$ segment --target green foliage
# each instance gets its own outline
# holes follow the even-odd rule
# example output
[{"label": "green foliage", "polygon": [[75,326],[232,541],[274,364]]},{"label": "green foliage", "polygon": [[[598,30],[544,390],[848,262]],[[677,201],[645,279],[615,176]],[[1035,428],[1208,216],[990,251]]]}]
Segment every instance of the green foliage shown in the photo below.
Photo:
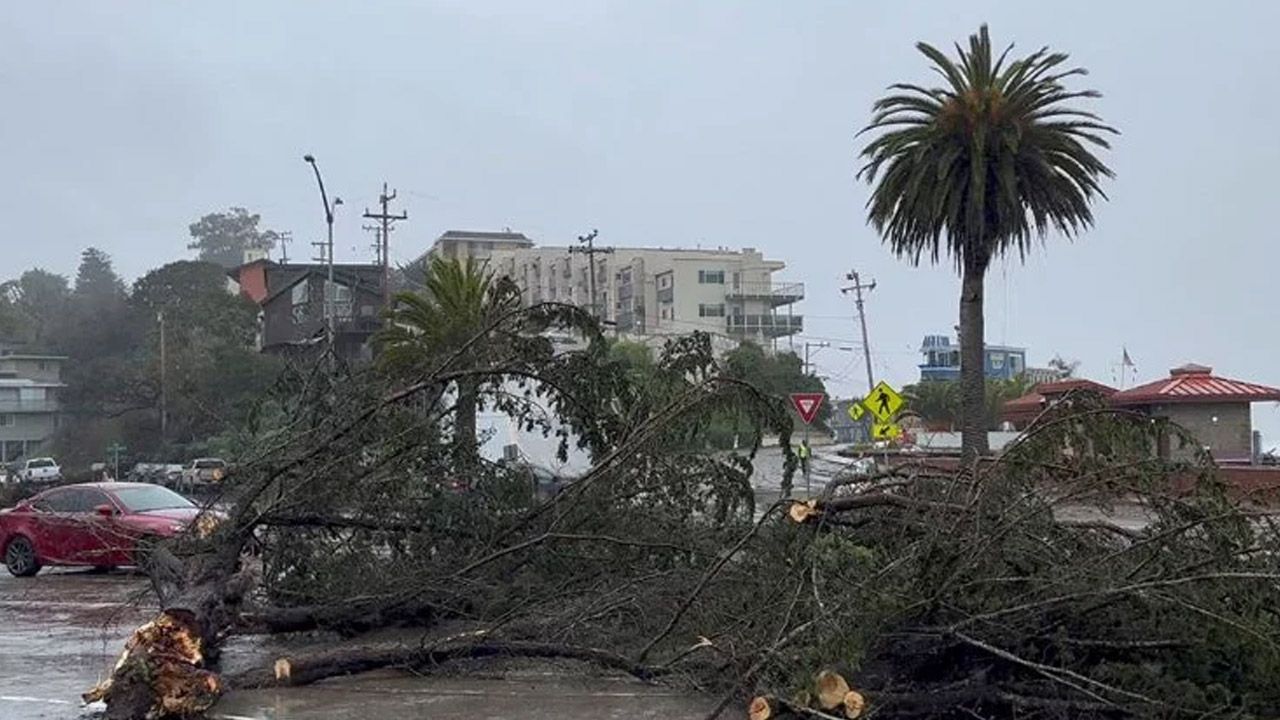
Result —
[{"label": "green foliage", "polygon": [[67,278],[39,268],[34,268],[25,272],[17,279],[0,283],[0,337],[6,337],[21,343],[26,343],[38,350],[48,350],[53,343],[58,331],[58,323],[63,319],[70,292]]},{"label": "green foliage", "polygon": [[[926,381],[904,386],[903,391],[907,410],[918,415],[929,428],[940,430],[954,430],[959,422],[961,411],[960,383],[956,381],[937,381]],[[986,379],[984,409],[982,417],[983,427],[989,430],[997,429],[1001,425],[1003,405],[1007,402],[1029,393],[1033,385],[1023,376],[1006,380]]]},{"label": "green foliage", "polygon": [[[103,460],[105,446],[120,441],[131,450],[126,460],[183,460],[215,437],[246,421],[264,390],[271,385],[279,370],[276,360],[254,350],[258,310],[250,301],[227,292],[223,268],[208,262],[178,261],[151,271],[136,281],[129,293],[106,253],[91,247],[83,253],[73,292],[64,278],[36,269],[4,284],[0,318],[9,310],[19,318],[19,331],[10,337],[27,341],[38,350],[66,355],[59,399],[65,415],[53,451],[71,474],[82,471],[89,463]],[[160,356],[159,317],[163,312],[166,329],[165,345],[169,424],[167,438],[160,438]]]},{"label": "green foliage", "polygon": [[[388,324],[378,335],[379,364],[389,375],[407,380],[425,375],[443,364],[456,364],[466,367],[495,343],[505,340],[495,326],[520,306],[520,290],[508,277],[494,278],[481,264],[470,258],[464,261],[436,257],[428,268],[422,292],[405,291],[397,293],[387,314]],[[461,457],[474,456],[476,444],[476,415],[483,407],[480,383],[476,377],[458,377],[453,384],[456,400],[454,416],[456,447]],[[498,390],[490,386],[490,394]]]},{"label": "green foliage", "polygon": [[[953,60],[926,42],[916,45],[946,82],[938,88],[899,82],[889,87],[892,93],[874,102],[872,119],[863,131],[877,133],[860,152],[865,163],[858,174],[873,186],[867,218],[894,253],[917,264],[924,257],[936,264],[945,253],[965,278],[960,327],[963,364],[980,353],[983,342],[981,285],[992,259],[1013,251],[1022,259],[1053,230],[1071,238],[1093,224],[1091,202],[1104,195],[1100,182],[1113,173],[1092,151],[1109,146],[1106,136],[1117,132],[1092,113],[1071,106],[1074,101],[1099,97],[1095,90],[1069,91],[1063,81],[1086,73],[1082,68],[1065,69],[1068,56],[1043,48],[1021,58],[1009,59],[1011,47],[995,57],[985,24]],[[981,371],[963,368],[965,454],[986,448],[980,420],[982,412]]]},{"label": "green foliage", "polygon": [[280,234],[273,230],[260,230],[258,226],[261,219],[260,215],[252,213],[241,207],[231,207],[227,212],[207,214],[188,227],[192,240],[187,247],[198,252],[198,260],[213,263],[226,268],[234,267],[243,263],[245,251],[252,249],[271,250],[280,238]]}]

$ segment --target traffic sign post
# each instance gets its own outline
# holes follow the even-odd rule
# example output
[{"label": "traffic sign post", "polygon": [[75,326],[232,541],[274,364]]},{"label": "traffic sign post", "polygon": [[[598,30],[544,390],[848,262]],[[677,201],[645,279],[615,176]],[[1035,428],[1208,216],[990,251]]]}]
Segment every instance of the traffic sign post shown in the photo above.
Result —
[{"label": "traffic sign post", "polygon": [[810,393],[792,393],[790,396],[791,403],[797,412],[800,418],[806,426],[810,425],[815,419],[825,397],[825,393],[815,392]]},{"label": "traffic sign post", "polygon": [[895,423],[883,423],[877,422],[872,425],[871,435],[874,440],[890,440],[898,438],[903,434],[903,430],[901,426]]},{"label": "traffic sign post", "polygon": [[[791,403],[804,424],[803,440],[806,452],[811,454],[812,450],[808,448],[809,432],[809,427],[816,418],[819,410],[825,397],[825,393],[817,392],[806,392],[804,393],[792,393],[790,397]],[[807,468],[812,458],[805,457],[804,472],[806,483],[806,493],[811,495],[810,476]]]},{"label": "traffic sign post", "polygon": [[117,442],[105,448],[107,452],[113,456],[113,480],[119,481],[119,464],[120,454],[128,450],[125,446]]},{"label": "traffic sign post", "polygon": [[863,400],[863,405],[880,423],[887,423],[903,407],[904,399],[896,390],[885,382],[881,380]]}]

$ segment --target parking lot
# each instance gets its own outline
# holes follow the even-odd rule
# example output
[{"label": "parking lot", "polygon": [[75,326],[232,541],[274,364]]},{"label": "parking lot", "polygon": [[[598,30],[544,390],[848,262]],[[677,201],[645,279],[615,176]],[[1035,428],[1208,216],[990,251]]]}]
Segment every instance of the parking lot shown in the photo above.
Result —
[{"label": "parking lot", "polygon": [[[390,672],[330,681],[309,687],[229,693],[211,716],[218,720],[363,720],[380,718],[450,720],[523,717],[531,720],[621,718],[702,719],[715,700],[624,680],[576,675],[551,666],[534,665],[463,677],[410,677]],[[7,720],[45,720],[92,717],[97,707],[84,707],[78,697],[110,670],[131,631],[154,612],[144,578],[129,572],[93,573],[80,570],[44,571],[32,578],[16,579],[0,571],[0,718]],[[237,666],[258,662],[270,663],[290,649],[251,638],[238,638],[227,647],[227,663]]]}]

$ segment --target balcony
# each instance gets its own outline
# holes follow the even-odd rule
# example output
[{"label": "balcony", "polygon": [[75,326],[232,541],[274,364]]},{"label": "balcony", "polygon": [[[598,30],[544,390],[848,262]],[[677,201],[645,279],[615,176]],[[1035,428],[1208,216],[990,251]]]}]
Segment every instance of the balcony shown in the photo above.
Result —
[{"label": "balcony", "polygon": [[739,282],[731,284],[726,290],[726,298],[732,300],[754,300],[766,302],[772,307],[794,303],[804,299],[804,283]]},{"label": "balcony", "polygon": [[728,333],[735,336],[760,335],[767,337],[777,337],[803,332],[803,316],[772,315],[766,314],[748,314],[726,316],[726,325]]},{"label": "balcony", "polygon": [[47,399],[35,400],[13,400],[5,399],[0,401],[0,413],[52,413],[60,411],[57,401]]}]

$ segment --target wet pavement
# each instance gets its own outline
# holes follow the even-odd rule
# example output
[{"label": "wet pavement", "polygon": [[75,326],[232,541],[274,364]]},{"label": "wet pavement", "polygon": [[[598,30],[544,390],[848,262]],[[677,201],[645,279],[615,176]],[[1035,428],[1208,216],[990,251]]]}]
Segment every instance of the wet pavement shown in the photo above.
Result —
[{"label": "wet pavement", "polygon": [[[450,720],[521,717],[530,720],[620,718],[703,719],[716,700],[620,678],[585,677],[582,668],[537,664],[489,670],[463,677],[415,677],[389,672],[331,680],[306,687],[228,693],[210,716],[216,720]],[[143,577],[122,571],[100,575],[78,570],[46,570],[33,578],[16,579],[0,571],[0,718],[7,720],[58,720],[93,717],[102,706],[84,707],[78,697],[109,672],[131,631],[155,613]],[[224,659],[233,667],[255,662],[269,663],[284,653],[251,639],[237,638],[225,650]]]}]

